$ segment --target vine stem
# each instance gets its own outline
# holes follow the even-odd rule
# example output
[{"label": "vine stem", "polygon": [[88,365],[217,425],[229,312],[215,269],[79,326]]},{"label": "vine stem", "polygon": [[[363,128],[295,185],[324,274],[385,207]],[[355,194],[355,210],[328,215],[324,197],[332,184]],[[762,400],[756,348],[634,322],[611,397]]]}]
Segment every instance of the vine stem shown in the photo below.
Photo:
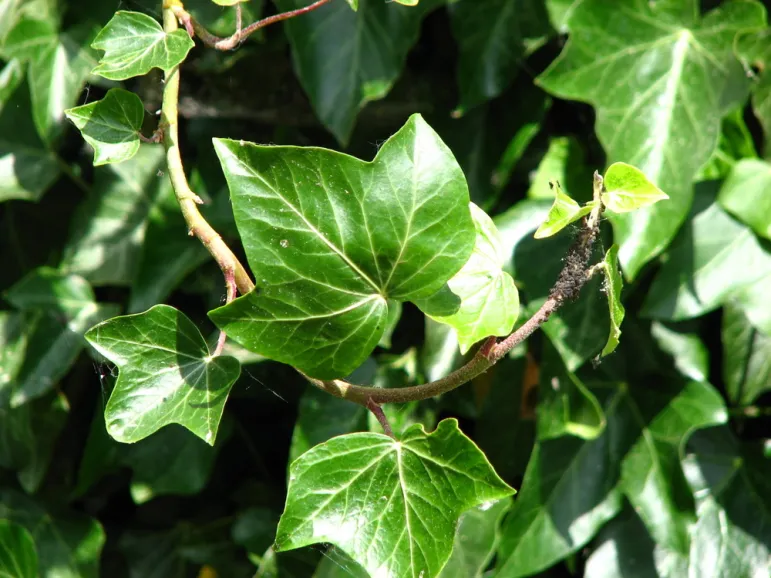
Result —
[{"label": "vine stem", "polygon": [[546,301],[522,326],[498,343],[497,337],[490,337],[485,340],[468,363],[443,378],[427,383],[410,387],[389,389],[351,384],[343,379],[321,380],[305,376],[314,386],[330,394],[362,405],[374,412],[373,408],[385,403],[403,403],[428,399],[448,392],[470,381],[486,371],[524,341],[546,322],[553,313],[566,302],[575,300],[590,277],[588,264],[591,257],[593,244],[599,232],[599,222],[603,209],[600,195],[604,191],[602,177],[594,172],[594,208],[583,221],[583,226],[575,242],[566,255],[563,268]]},{"label": "vine stem", "polygon": [[241,11],[240,4],[236,4],[237,28],[235,33],[227,38],[223,38],[213,35],[190,14],[181,4],[176,3],[170,7],[176,16],[189,32],[193,31],[201,40],[207,46],[223,51],[233,50],[251,35],[258,30],[272,24],[310,12],[330,2],[332,0],[318,0],[307,6],[264,18],[253,23],[242,29],[241,24]]},{"label": "vine stem", "polygon": [[[165,73],[160,125],[164,127],[163,136],[163,144],[166,150],[167,166],[171,182],[190,235],[198,238],[207,249],[222,270],[228,287],[227,298],[231,301],[235,296],[235,287],[243,294],[254,289],[254,285],[245,268],[219,235],[200,213],[198,206],[203,201],[191,189],[185,174],[179,146],[178,114],[179,89],[180,85],[179,64]],[[170,2],[163,1],[163,24],[165,33],[171,33],[178,29],[178,21]]]}]

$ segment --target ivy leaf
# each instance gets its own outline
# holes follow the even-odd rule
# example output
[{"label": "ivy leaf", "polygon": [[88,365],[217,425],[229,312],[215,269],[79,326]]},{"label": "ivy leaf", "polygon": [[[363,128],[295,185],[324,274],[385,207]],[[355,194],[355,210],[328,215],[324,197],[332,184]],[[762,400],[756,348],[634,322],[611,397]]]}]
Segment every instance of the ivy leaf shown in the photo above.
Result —
[{"label": "ivy leaf", "polygon": [[65,113],[81,132],[84,138],[94,149],[94,166],[120,162],[130,159],[138,152],[140,144],[139,134],[144,118],[144,110],[140,98],[134,93],[118,88],[114,88],[109,90],[103,99],[89,104],[66,110]]},{"label": "ivy leaf", "polygon": [[595,203],[588,203],[582,207],[573,199],[562,191],[560,184],[557,181],[549,184],[555,191],[555,195],[553,203],[545,220],[536,231],[534,235],[536,239],[546,238],[552,236],[572,223],[589,214],[594,209]]},{"label": "ivy leaf", "polygon": [[691,0],[675,8],[668,3],[624,1],[620,9],[617,0],[592,0],[575,4],[568,19],[569,41],[563,52],[539,78],[539,83],[558,97],[589,102],[597,109],[596,131],[611,161],[625,161],[638,167],[671,196],[671,200],[628,215],[611,216],[619,247],[619,257],[628,278],[635,278],[642,267],[668,245],[687,216],[693,197],[692,180],[716,148],[722,115],[745,102],[747,84],[745,72],[733,52],[733,40],[740,31],[765,27],[765,10],[759,2],[735,2],[724,4],[699,18],[698,2]]},{"label": "ivy leaf", "polygon": [[[351,3],[332,2],[299,18],[287,20],[285,26],[291,44],[293,59],[297,75],[319,119],[341,143],[347,143],[354,126],[357,113],[368,102],[385,97],[400,74],[407,54],[418,38],[422,19],[430,10],[441,4],[441,0],[423,0],[418,7],[406,7],[393,2],[378,0],[358,0],[358,11],[351,11]],[[277,0],[276,4],[282,12],[305,7],[307,0]]]},{"label": "ivy leaf", "polygon": [[643,314],[655,318],[669,320],[681,320],[698,316],[717,308],[738,290],[759,280],[771,273],[771,255],[760,243],[751,230],[729,216],[715,203],[688,222],[671,246],[669,257],[656,276],[644,303]]},{"label": "ivy leaf", "polygon": [[105,417],[110,435],[118,441],[128,443],[139,441],[172,422],[180,424],[208,443],[214,445],[220,420],[230,388],[240,374],[240,365],[236,359],[222,356],[212,357],[204,339],[195,325],[179,311],[167,305],[157,305],[144,313],[113,318],[94,327],[87,332],[86,338],[95,349],[119,367],[120,373],[114,389],[105,409]]},{"label": "ivy leaf", "polygon": [[8,520],[0,520],[0,560],[0,576],[6,576],[10,578],[38,578],[38,559],[34,541],[30,533],[23,527]]},{"label": "ivy leaf", "polygon": [[527,199],[553,199],[554,195],[552,187],[552,183],[556,181],[562,192],[573,199],[592,201],[592,192],[593,172],[586,163],[585,155],[582,144],[574,137],[551,137],[547,149],[538,165],[535,175],[530,178],[530,185],[527,192]]},{"label": "ivy leaf", "polygon": [[707,381],[709,373],[709,351],[697,333],[678,330],[659,322],[652,322],[650,329],[651,335],[660,349],[672,358],[672,362],[677,370],[684,376],[695,381]]},{"label": "ivy leaf", "polygon": [[513,81],[524,57],[533,47],[542,44],[552,31],[544,2],[531,0],[489,0],[482,2],[475,0],[459,0],[450,4],[452,29],[458,45],[460,54],[458,77],[461,93],[460,111],[466,111],[501,94]]},{"label": "ivy leaf", "polygon": [[149,16],[138,12],[118,11],[115,15],[99,33],[93,42],[92,47],[105,52],[92,73],[111,80],[124,80],[132,77],[146,75],[152,68],[161,68],[165,73],[183,61],[194,44],[186,30],[178,30],[167,34],[156,20]]},{"label": "ivy leaf", "polygon": [[744,106],[736,108],[722,119],[720,135],[718,145],[710,160],[700,171],[695,178],[695,182],[708,181],[721,181],[727,178],[739,160],[746,159],[752,159],[758,157],[752,134],[744,119]]},{"label": "ivy leaf", "polygon": [[457,335],[461,353],[465,354],[475,342],[489,336],[505,336],[511,333],[519,312],[519,297],[513,278],[502,269],[507,257],[503,254],[500,235],[491,218],[476,205],[470,204],[476,230],[476,242],[472,253],[465,265],[447,284],[446,288],[427,298],[415,302],[419,308],[435,320],[453,327]]},{"label": "ivy leaf", "polygon": [[605,291],[607,296],[610,314],[611,328],[609,337],[607,342],[601,353],[602,357],[608,355],[614,351],[618,345],[621,332],[620,326],[622,324],[625,312],[621,299],[621,293],[623,282],[621,275],[618,269],[618,245],[615,244],[606,252],[603,264],[603,271],[605,275]]},{"label": "ivy leaf", "polygon": [[663,200],[669,199],[670,197],[649,181],[643,172],[629,164],[617,162],[611,165],[606,172],[603,181],[605,191],[601,195],[601,200],[605,208],[611,212],[620,213],[635,211]]},{"label": "ivy leaf", "polygon": [[418,575],[422,572],[425,578],[436,577],[450,556],[458,518],[465,511],[483,503],[504,498],[514,492],[496,475],[483,455],[473,443],[459,431],[456,419],[441,421],[434,433],[427,434],[420,425],[412,426],[398,441],[380,434],[361,433],[337,437],[310,450],[291,465],[287,504],[279,524],[276,540],[278,552],[321,542],[334,543],[373,575],[379,572],[391,576]]},{"label": "ivy leaf", "polygon": [[717,200],[723,208],[753,229],[755,233],[771,240],[771,196],[769,192],[771,185],[771,164],[758,159],[742,159],[735,165],[722,186]]},{"label": "ivy leaf", "polygon": [[215,146],[230,188],[235,218],[251,269],[257,274],[257,290],[209,313],[212,320],[238,343],[252,351],[293,366],[315,377],[326,379],[345,376],[363,362],[377,344],[384,331],[388,313],[387,300],[410,301],[435,293],[465,264],[473,248],[475,236],[465,179],[451,152],[418,114],[382,146],[371,164],[325,149],[265,146],[215,138]]},{"label": "ivy leaf", "polygon": [[222,6],[233,6],[239,3],[244,3],[250,1],[248,0],[211,0],[216,4]]},{"label": "ivy leaf", "polygon": [[734,303],[727,303],[724,309],[722,323],[723,363],[723,375],[728,396],[732,403],[741,406],[751,405],[760,395],[771,389],[771,337],[757,330],[749,321],[741,309]]},{"label": "ivy leaf", "polygon": [[764,153],[766,157],[770,154],[769,145],[771,141],[771,72],[769,68],[771,61],[771,30],[765,28],[743,35],[736,39],[736,52],[749,72],[753,66],[760,70],[760,74],[753,77],[752,96],[752,107],[755,115],[760,122],[765,136],[765,148]]}]

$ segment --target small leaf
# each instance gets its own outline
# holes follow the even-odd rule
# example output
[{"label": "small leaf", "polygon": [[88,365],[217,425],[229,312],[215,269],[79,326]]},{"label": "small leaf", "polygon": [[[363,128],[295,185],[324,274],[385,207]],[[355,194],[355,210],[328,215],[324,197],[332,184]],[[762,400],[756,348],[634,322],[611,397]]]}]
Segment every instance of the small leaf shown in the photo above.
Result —
[{"label": "small leaf", "polygon": [[169,34],[164,31],[158,22],[149,16],[136,12],[118,11],[110,21],[100,32],[92,44],[93,48],[105,51],[105,53],[92,73],[111,80],[124,80],[132,77],[146,75],[152,68],[159,68],[166,72],[183,61],[194,44],[186,30],[177,30]]},{"label": "small leaf", "polygon": [[435,320],[453,327],[457,335],[461,353],[465,354],[475,342],[489,336],[505,336],[511,333],[519,313],[519,297],[513,278],[502,269],[507,257],[503,253],[500,235],[491,218],[480,208],[471,203],[471,212],[476,231],[476,242],[471,256],[463,267],[447,284],[448,291],[441,291],[430,297],[415,302],[420,309]]},{"label": "small leaf", "polygon": [[38,558],[33,538],[29,532],[23,527],[8,520],[0,520],[0,576],[5,576],[9,578],[38,578]]},{"label": "small leaf", "polygon": [[621,299],[621,293],[623,282],[621,275],[618,268],[618,245],[615,244],[606,252],[603,264],[603,271],[605,275],[605,291],[607,296],[610,315],[611,327],[609,336],[606,344],[601,353],[602,357],[608,355],[614,351],[618,345],[621,332],[620,326],[622,324],[625,312]]},{"label": "small leaf", "polygon": [[216,4],[222,6],[233,6],[239,3],[244,3],[250,1],[248,0],[211,0]]},{"label": "small leaf", "polygon": [[276,539],[277,550],[288,550],[320,542],[334,543],[373,575],[436,577],[450,556],[458,519],[463,512],[483,503],[504,498],[514,492],[494,472],[479,449],[459,431],[456,420],[448,419],[441,422],[433,433],[427,434],[419,424],[407,430],[399,441],[380,434],[362,433],[337,437],[312,449],[292,464],[286,508],[281,518]]},{"label": "small leaf", "polygon": [[619,162],[611,165],[606,172],[604,178],[604,186],[605,190],[600,196],[605,209],[617,213],[631,212],[669,198],[665,193],[648,180],[642,171],[628,164]]},{"label": "small leaf", "polygon": [[128,160],[136,154],[140,145],[139,133],[144,119],[144,110],[140,98],[134,93],[118,88],[109,89],[104,99],[89,104],[66,110],[65,114],[77,126],[84,138],[94,149],[94,165],[96,166]]},{"label": "small leaf", "polygon": [[582,207],[574,200],[563,192],[559,183],[551,183],[555,190],[555,197],[546,219],[535,232],[534,237],[538,239],[549,237],[555,234],[572,223],[589,214],[595,206],[594,203],[588,203]]},{"label": "small leaf", "polygon": [[346,0],[353,10],[356,11],[358,10],[358,4],[359,0]]},{"label": "small leaf", "polygon": [[744,159],[736,163],[720,189],[718,201],[722,207],[752,228],[759,235],[771,240],[771,164],[758,159]]},{"label": "small leaf", "polygon": [[90,329],[85,337],[102,355],[120,367],[119,377],[104,412],[108,431],[118,441],[132,443],[141,440],[170,423],[180,424],[208,443],[213,446],[229,390],[240,374],[240,364],[232,357],[212,357],[206,343],[197,327],[179,311],[166,305],[157,305],[144,313],[113,318]]}]

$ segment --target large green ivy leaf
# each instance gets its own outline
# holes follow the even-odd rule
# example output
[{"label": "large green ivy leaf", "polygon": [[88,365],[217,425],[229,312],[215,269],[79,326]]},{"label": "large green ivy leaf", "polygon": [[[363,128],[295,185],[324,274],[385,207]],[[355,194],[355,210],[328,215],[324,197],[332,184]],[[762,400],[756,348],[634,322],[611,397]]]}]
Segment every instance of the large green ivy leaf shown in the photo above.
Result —
[{"label": "large green ivy leaf", "polygon": [[213,446],[230,388],[240,374],[240,365],[236,359],[222,356],[212,357],[206,343],[197,327],[182,313],[170,306],[158,305],[144,313],[114,318],[97,325],[87,332],[86,339],[103,355],[119,367],[119,377],[105,410],[105,417],[109,433],[118,441],[131,443],[141,440],[169,423],[180,424],[208,443]]},{"label": "large green ivy leaf", "polygon": [[132,77],[146,75],[152,68],[160,68],[166,72],[183,61],[194,44],[186,30],[179,30],[169,33],[164,32],[160,24],[150,16],[136,12],[118,11],[110,21],[99,33],[92,43],[93,48],[105,51],[92,73],[111,80],[124,80]]},{"label": "large green ivy leaf", "polygon": [[39,575],[43,578],[97,578],[99,574],[99,564],[101,551],[105,541],[105,534],[100,524],[95,520],[79,514],[47,509],[29,497],[11,490],[1,490],[0,495],[0,519],[6,519],[25,528],[33,538],[37,552],[39,568]]},{"label": "large green ivy leaf", "polygon": [[[358,111],[369,101],[381,99],[387,94],[400,73],[408,52],[419,36],[421,19],[432,9],[441,4],[440,0],[425,0],[416,7],[405,7],[393,2],[378,0],[360,0],[356,12],[342,2],[332,2],[302,17],[288,20],[285,25],[292,48],[293,59],[298,76],[321,122],[344,144],[348,141]],[[275,0],[281,12],[306,7],[307,0]]]},{"label": "large green ivy leaf", "polygon": [[465,354],[475,342],[489,336],[505,336],[511,333],[519,312],[519,297],[513,278],[502,269],[507,257],[503,252],[500,235],[491,218],[476,205],[470,204],[476,230],[476,241],[472,254],[461,270],[437,294],[415,302],[422,311],[439,322],[452,326],[457,334],[461,353]]},{"label": "large green ivy leaf", "polygon": [[363,433],[337,437],[312,449],[292,464],[286,507],[279,524],[276,543],[280,551],[320,542],[336,544],[373,575],[434,578],[438,575],[450,556],[458,518],[465,511],[483,503],[504,498],[514,492],[494,472],[478,448],[459,431],[456,419],[442,421],[433,433],[427,434],[420,425],[409,428],[398,441],[380,434]]},{"label": "large green ivy leaf", "polygon": [[461,92],[461,110],[467,110],[502,93],[513,80],[528,49],[543,42],[552,31],[544,2],[531,0],[489,0],[482,2],[475,0],[459,0],[450,4],[453,33],[458,42],[460,55],[458,76]]},{"label": "large green ivy leaf", "polygon": [[77,102],[90,70],[95,65],[95,57],[89,46],[95,32],[91,24],[86,23],[65,31],[60,31],[54,21],[30,18],[21,19],[6,37],[4,51],[11,57],[29,63],[28,79],[32,103],[32,114],[38,133],[45,142],[50,143],[61,133],[66,110]]},{"label": "large green ivy leaf", "polygon": [[38,559],[34,541],[31,535],[24,527],[7,520],[0,520],[0,575],[9,578],[38,578]]},{"label": "large green ivy leaf", "polygon": [[770,151],[769,146],[771,142],[771,71],[768,67],[771,63],[771,30],[767,28],[738,37],[735,50],[749,71],[753,66],[760,70],[760,75],[753,76],[752,97],[752,105],[755,115],[761,123],[765,137],[764,156],[768,159]]},{"label": "large green ivy leaf", "polygon": [[539,79],[540,84],[557,96],[591,103],[597,110],[597,133],[611,161],[624,161],[636,166],[670,195],[671,200],[634,213],[612,217],[616,238],[620,245],[619,257],[627,277],[634,278],[643,266],[667,246],[686,217],[692,201],[692,180],[711,155],[717,144],[721,116],[745,101],[747,85],[746,74],[733,53],[733,41],[739,31],[765,26],[765,10],[759,2],[733,2],[722,5],[700,18],[696,0],[688,0],[676,6],[663,2],[650,3],[643,0],[589,0],[575,5],[568,20],[570,38],[564,51]]},{"label": "large green ivy leaf", "polygon": [[725,305],[722,322],[723,364],[723,375],[728,396],[731,402],[740,406],[752,404],[763,392],[771,390],[771,336],[764,334],[753,326],[740,308],[734,302]]},{"label": "large green ivy leaf", "polygon": [[325,379],[345,376],[364,361],[384,333],[388,312],[387,300],[410,301],[435,293],[465,264],[474,246],[475,232],[469,208],[468,191],[463,174],[449,150],[418,114],[381,147],[374,161],[369,163],[332,151],[310,148],[259,146],[240,141],[214,140],[229,185],[235,218],[257,286],[253,292],[209,313],[212,320],[245,348],[296,367],[312,376]]},{"label": "large green ivy leaf", "polygon": [[754,143],[753,136],[744,118],[744,106],[740,106],[722,118],[720,135],[718,145],[711,158],[702,168],[695,178],[696,182],[705,181],[721,181],[728,176],[737,162],[743,159],[751,159],[759,157]]},{"label": "large green ivy leaf", "polygon": [[698,316],[715,309],[734,293],[742,288],[759,280],[771,273],[771,252],[767,251],[750,229],[732,218],[715,203],[688,222],[671,246],[668,259],[656,276],[644,304],[643,313],[654,318],[669,320],[680,320]]},{"label": "large green ivy leaf", "polygon": [[771,164],[758,159],[743,159],[737,163],[723,184],[718,197],[718,201],[722,207],[743,222],[751,227],[755,233],[766,238],[771,239],[771,183]]}]

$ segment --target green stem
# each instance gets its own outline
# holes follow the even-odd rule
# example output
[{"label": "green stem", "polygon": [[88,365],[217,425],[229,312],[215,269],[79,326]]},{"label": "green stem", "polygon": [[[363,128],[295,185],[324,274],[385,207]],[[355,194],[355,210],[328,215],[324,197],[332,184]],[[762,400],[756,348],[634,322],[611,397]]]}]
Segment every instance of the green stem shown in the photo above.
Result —
[{"label": "green stem", "polygon": [[[163,144],[166,150],[167,166],[171,182],[190,235],[198,238],[207,249],[219,266],[227,279],[233,276],[235,285],[243,295],[254,289],[254,284],[243,266],[220,236],[203,217],[197,206],[203,201],[191,190],[186,177],[179,148],[178,113],[179,89],[180,83],[179,66],[175,66],[166,73],[162,104],[161,123],[164,128]],[[178,23],[173,7],[164,2],[163,13],[164,31],[168,34],[178,29]]]}]

